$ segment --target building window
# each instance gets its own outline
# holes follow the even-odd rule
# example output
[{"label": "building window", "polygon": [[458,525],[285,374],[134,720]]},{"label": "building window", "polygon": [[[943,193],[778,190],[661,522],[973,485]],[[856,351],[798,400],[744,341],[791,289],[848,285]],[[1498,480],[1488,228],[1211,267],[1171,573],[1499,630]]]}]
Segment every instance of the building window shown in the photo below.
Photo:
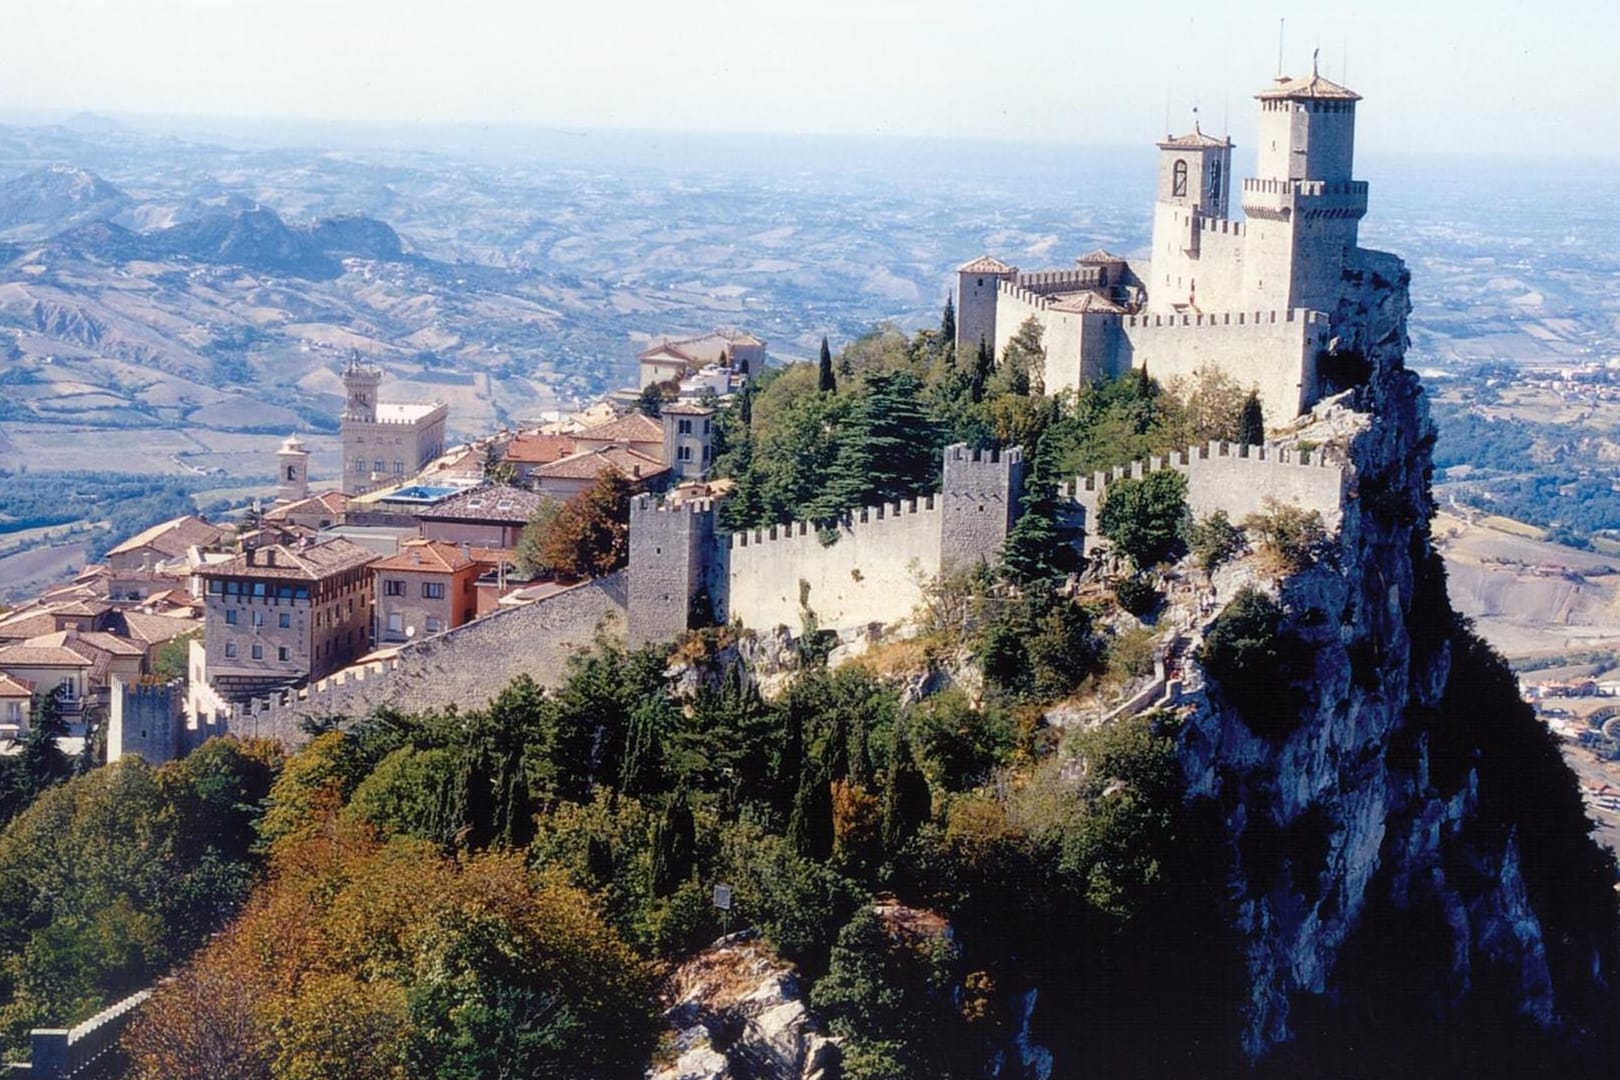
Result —
[{"label": "building window", "polygon": [[264,613],[261,611],[253,611],[251,614],[251,622],[254,627],[259,627],[263,625],[264,619]]},{"label": "building window", "polygon": [[224,655],[228,658],[235,658],[237,655],[237,645],[233,642],[227,642],[224,647]]},{"label": "building window", "polygon": [[390,633],[401,633],[403,629],[403,621],[402,614],[398,612],[390,612],[387,617],[387,628]]},{"label": "building window", "polygon": [[289,481],[294,481],[297,479],[296,472],[296,467],[289,465],[286,472],[286,479]]},{"label": "building window", "polygon": [[264,657],[263,645],[255,643],[251,647],[251,658],[255,660],[262,660]]},{"label": "building window", "polygon": [[374,471],[379,474],[383,473],[385,470],[385,463],[383,459],[375,459],[374,464]]},{"label": "building window", "polygon": [[397,475],[403,475],[404,471],[404,464],[402,460],[396,459],[394,462],[394,473]]},{"label": "building window", "polygon": [[1188,170],[1187,161],[1178,159],[1175,163],[1173,170],[1172,193],[1173,197],[1185,197],[1187,193]]},{"label": "building window", "polygon": [[1222,196],[1222,179],[1221,164],[1218,160],[1211,163],[1209,182],[1210,201],[1218,203]]},{"label": "building window", "polygon": [[225,621],[227,625],[236,625],[238,621],[238,611],[234,608],[225,609]]},{"label": "building window", "polygon": [[683,445],[677,448],[677,460],[682,461],[691,461],[691,447]]},{"label": "building window", "polygon": [[678,432],[681,434],[691,434],[692,430],[692,425],[690,419],[682,419],[678,421]]},{"label": "building window", "polygon": [[364,457],[358,457],[353,460],[352,467],[353,471],[358,474],[363,474],[366,470]]},{"label": "building window", "polygon": [[423,582],[421,589],[421,594],[423,599],[442,599],[445,595],[445,585],[441,582]]},{"label": "building window", "polygon": [[290,628],[290,613],[284,612],[279,614],[278,619],[278,627],[284,629]]},{"label": "building window", "polygon": [[282,662],[286,662],[290,660],[290,649],[286,646],[278,646],[278,660]]},{"label": "building window", "polygon": [[385,579],[384,584],[384,595],[390,597],[402,597],[406,595],[406,581],[397,579]]},{"label": "building window", "polygon": [[429,616],[426,622],[426,629],[428,633],[436,633],[440,631],[442,627],[441,620],[436,617]]}]

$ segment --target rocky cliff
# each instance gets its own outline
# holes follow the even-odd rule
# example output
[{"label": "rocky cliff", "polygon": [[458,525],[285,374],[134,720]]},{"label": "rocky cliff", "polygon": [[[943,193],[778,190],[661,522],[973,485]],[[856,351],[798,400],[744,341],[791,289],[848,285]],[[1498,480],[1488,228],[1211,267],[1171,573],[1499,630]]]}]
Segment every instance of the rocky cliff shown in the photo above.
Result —
[{"label": "rocky cliff", "polygon": [[[1352,299],[1334,313],[1335,355],[1323,363],[1330,377],[1354,386],[1299,434],[1345,456],[1353,471],[1337,546],[1304,572],[1261,583],[1280,609],[1278,656],[1264,701],[1211,675],[1178,735],[1191,806],[1201,808],[1227,867],[1228,912],[1243,973],[1240,1039],[1244,1057],[1302,1064],[1330,1051],[1388,1065],[1427,1051],[1453,1062],[1553,1045],[1582,1058],[1615,981],[1612,880],[1605,859],[1587,839],[1574,787],[1549,737],[1518,699],[1513,679],[1449,610],[1442,563],[1430,547],[1430,450],[1435,437],[1417,377],[1405,369],[1407,276],[1398,259],[1370,254],[1354,272]],[[1255,581],[1255,574],[1236,568],[1215,578],[1224,604]]]}]

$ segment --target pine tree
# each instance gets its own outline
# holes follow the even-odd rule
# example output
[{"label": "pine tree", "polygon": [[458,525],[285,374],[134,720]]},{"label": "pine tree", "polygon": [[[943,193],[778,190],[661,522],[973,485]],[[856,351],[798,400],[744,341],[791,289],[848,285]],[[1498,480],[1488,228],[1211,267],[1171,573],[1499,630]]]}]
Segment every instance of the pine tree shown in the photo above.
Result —
[{"label": "pine tree", "polygon": [[831,393],[836,392],[837,386],[833,368],[831,353],[827,337],[823,336],[820,347],[818,374],[818,390],[823,393]]},{"label": "pine tree", "polygon": [[1004,544],[1001,573],[1009,580],[1023,585],[1060,578],[1074,568],[1076,562],[1073,548],[1059,532],[1056,521],[1058,511],[1057,498],[1058,453],[1057,436],[1050,426],[1037,442],[1026,477],[1020,515]]},{"label": "pine tree", "polygon": [[1239,425],[1239,444],[1259,446],[1265,443],[1265,427],[1262,406],[1256,391],[1251,391],[1243,404]]},{"label": "pine tree", "polygon": [[807,763],[801,774],[788,825],[787,839],[796,852],[803,857],[819,862],[826,862],[831,856],[834,844],[833,810],[830,778],[823,769]]},{"label": "pine tree", "polygon": [[948,294],[941,321],[940,340],[942,347],[948,346],[956,341],[956,315],[953,297]]},{"label": "pine tree", "polygon": [[922,388],[911,374],[900,372],[871,372],[865,377],[863,390],[839,432],[838,451],[820,496],[814,501],[812,516],[819,520],[831,520],[850,510],[880,502],[891,502],[911,497],[927,489],[934,477],[937,436],[932,422],[919,404]]},{"label": "pine tree", "polygon": [[672,723],[672,708],[665,695],[659,694],[636,703],[631,713],[625,739],[624,753],[620,763],[618,789],[628,795],[650,794],[661,789],[664,776],[663,760],[665,735]]}]

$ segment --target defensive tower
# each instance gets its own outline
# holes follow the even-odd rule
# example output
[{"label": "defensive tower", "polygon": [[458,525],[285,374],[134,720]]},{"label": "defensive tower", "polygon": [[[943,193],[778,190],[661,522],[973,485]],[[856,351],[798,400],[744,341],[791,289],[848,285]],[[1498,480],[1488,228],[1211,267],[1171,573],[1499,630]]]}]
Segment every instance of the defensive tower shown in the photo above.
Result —
[{"label": "defensive tower", "polygon": [[1014,280],[1019,270],[987,255],[958,267],[959,283],[957,301],[957,354],[959,362],[971,364],[982,340],[988,348],[994,349],[996,345],[998,295],[1002,282]]},{"label": "defensive tower", "polygon": [[[1192,133],[1168,137],[1159,144],[1159,174],[1155,213],[1153,251],[1154,274],[1149,290],[1158,310],[1199,306],[1198,277],[1202,243],[1210,221],[1227,221],[1230,201],[1232,141],[1226,137],[1215,138],[1202,132],[1196,122]],[[1205,296],[1215,303],[1232,299],[1220,295],[1222,283],[1206,278]]]},{"label": "defensive tower", "polygon": [[346,401],[342,419],[373,424],[377,419],[378,394],[383,375],[381,368],[360,364],[357,356],[352,356],[342,376],[346,392]]}]

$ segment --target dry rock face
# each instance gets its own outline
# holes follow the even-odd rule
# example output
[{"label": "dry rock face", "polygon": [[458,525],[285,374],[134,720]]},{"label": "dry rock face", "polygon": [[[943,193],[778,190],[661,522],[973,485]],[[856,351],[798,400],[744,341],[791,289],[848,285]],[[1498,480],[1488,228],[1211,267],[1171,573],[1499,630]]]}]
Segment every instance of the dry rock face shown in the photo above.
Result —
[{"label": "dry rock face", "polygon": [[793,969],[750,931],[728,936],[679,966],[669,980],[668,993],[671,1003],[664,1015],[674,1034],[670,1050],[648,1070],[648,1080],[836,1080],[840,1076],[838,1043],[821,1034],[802,997],[800,983]]}]

